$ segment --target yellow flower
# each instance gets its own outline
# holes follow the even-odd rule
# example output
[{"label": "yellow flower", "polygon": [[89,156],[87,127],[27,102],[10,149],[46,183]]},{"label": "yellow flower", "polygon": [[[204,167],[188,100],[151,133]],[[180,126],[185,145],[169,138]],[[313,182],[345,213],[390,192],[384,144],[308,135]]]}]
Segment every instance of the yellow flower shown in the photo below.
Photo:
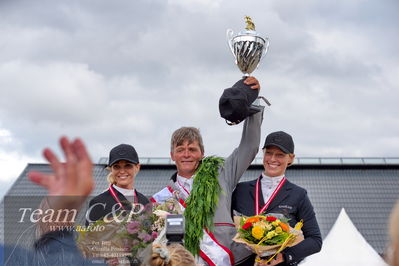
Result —
[{"label": "yellow flower", "polygon": [[266,238],[269,239],[273,238],[276,234],[276,232],[275,231],[271,231],[267,233]]},{"label": "yellow flower", "polygon": [[279,223],[277,219],[276,221],[272,222],[272,225],[275,227],[279,226]]},{"label": "yellow flower", "polygon": [[283,231],[281,227],[279,225],[277,228],[276,226],[275,232],[278,234],[282,232]]},{"label": "yellow flower", "polygon": [[263,221],[260,221],[255,223],[254,222],[254,226],[258,226],[262,228],[262,229],[266,229],[266,227],[268,224],[267,223]]},{"label": "yellow flower", "polygon": [[264,231],[260,226],[254,226],[252,229],[252,236],[257,239],[261,239],[263,237]]}]

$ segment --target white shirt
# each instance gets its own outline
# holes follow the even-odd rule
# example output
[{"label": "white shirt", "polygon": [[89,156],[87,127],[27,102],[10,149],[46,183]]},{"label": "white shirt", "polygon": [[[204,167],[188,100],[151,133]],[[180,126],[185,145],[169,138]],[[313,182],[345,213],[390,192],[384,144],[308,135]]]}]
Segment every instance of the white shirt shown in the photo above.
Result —
[{"label": "white shirt", "polygon": [[279,184],[282,179],[283,179],[284,175],[279,176],[275,177],[270,177],[265,175],[263,171],[262,173],[261,186],[263,198],[265,203],[269,200],[272,194],[275,190]]},{"label": "white shirt", "polygon": [[190,192],[191,192],[193,183],[193,176],[189,178],[187,178],[177,175],[176,181],[175,183],[177,188],[178,186],[179,191],[188,197]]},{"label": "white shirt", "polygon": [[119,187],[114,184],[113,183],[113,187],[122,194],[126,197],[133,196],[135,195],[135,191],[133,187],[133,189],[127,189]]}]

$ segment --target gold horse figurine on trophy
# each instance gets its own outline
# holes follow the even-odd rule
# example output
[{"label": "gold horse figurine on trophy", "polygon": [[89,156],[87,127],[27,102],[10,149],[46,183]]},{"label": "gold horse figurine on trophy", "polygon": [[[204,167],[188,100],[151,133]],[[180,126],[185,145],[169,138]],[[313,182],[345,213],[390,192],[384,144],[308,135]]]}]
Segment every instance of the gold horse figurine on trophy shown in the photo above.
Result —
[{"label": "gold horse figurine on trophy", "polygon": [[246,30],[250,30],[255,31],[255,25],[252,20],[251,17],[247,16],[243,17],[245,18],[246,25],[247,24],[245,28]]}]

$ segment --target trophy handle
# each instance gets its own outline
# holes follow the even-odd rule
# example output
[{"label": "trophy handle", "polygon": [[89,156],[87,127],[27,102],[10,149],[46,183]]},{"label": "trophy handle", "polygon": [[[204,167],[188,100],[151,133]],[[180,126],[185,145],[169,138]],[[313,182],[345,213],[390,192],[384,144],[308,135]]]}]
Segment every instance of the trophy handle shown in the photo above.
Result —
[{"label": "trophy handle", "polygon": [[263,51],[261,59],[263,59],[263,58],[266,54],[268,52],[269,46],[270,43],[268,38],[266,36],[265,40],[265,44],[263,48],[264,51]]},{"label": "trophy handle", "polygon": [[233,35],[234,33],[232,29],[227,29],[226,34],[226,36],[227,42],[231,52],[235,58],[234,50],[233,52],[232,42],[231,42],[233,38]]}]

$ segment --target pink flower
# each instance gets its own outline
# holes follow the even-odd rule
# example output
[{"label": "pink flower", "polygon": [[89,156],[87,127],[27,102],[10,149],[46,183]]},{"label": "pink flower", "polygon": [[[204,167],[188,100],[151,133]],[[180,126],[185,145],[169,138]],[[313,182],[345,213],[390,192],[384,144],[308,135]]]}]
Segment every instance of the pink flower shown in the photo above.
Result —
[{"label": "pink flower", "polygon": [[135,234],[136,234],[140,231],[139,230],[138,228],[131,228],[133,229],[127,228],[128,233],[132,235]]},{"label": "pink flower", "polygon": [[138,238],[143,240],[145,242],[150,242],[152,241],[152,237],[151,235],[144,232],[140,233],[139,232]]},{"label": "pink flower", "polygon": [[148,234],[146,232],[142,232],[138,234],[138,238],[142,240],[144,240],[144,239]]},{"label": "pink flower", "polygon": [[156,239],[158,237],[158,233],[154,231],[153,231],[151,235],[152,239]]},{"label": "pink flower", "polygon": [[134,234],[138,233],[140,225],[140,223],[136,221],[133,221],[127,224],[127,230],[129,234]]},{"label": "pink flower", "polygon": [[152,242],[153,240],[152,236],[148,234],[144,237],[144,239],[143,240],[148,243],[148,242]]}]

